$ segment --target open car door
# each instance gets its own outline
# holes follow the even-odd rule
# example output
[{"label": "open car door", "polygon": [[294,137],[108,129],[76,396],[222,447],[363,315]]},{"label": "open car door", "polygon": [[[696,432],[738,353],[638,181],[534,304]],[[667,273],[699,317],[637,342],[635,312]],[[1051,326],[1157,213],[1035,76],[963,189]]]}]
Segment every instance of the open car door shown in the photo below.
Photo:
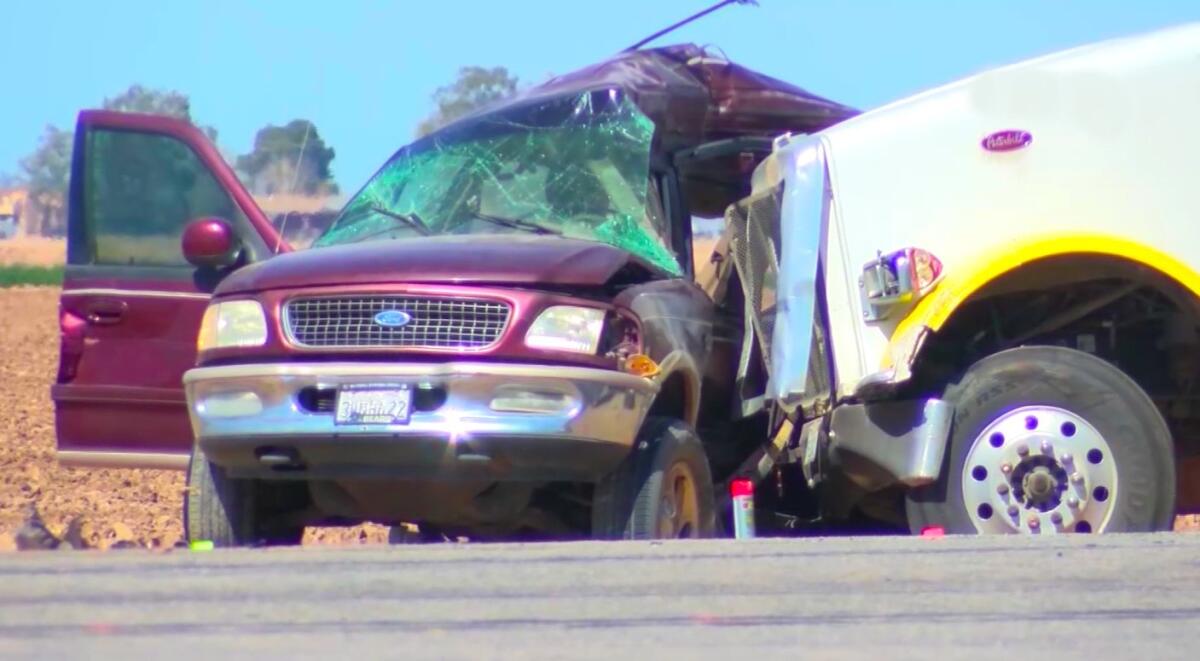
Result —
[{"label": "open car door", "polygon": [[221,218],[232,227],[242,251],[232,269],[289,249],[209,140],[189,122],[165,117],[85,110],[78,116],[69,193],[67,262],[60,305],[60,365],[52,396],[55,404],[58,456],[66,465],[171,468],[185,468],[193,441],[180,377],[194,365],[197,331],[212,289],[226,271],[194,267],[184,259],[180,241],[186,225],[201,218]]}]

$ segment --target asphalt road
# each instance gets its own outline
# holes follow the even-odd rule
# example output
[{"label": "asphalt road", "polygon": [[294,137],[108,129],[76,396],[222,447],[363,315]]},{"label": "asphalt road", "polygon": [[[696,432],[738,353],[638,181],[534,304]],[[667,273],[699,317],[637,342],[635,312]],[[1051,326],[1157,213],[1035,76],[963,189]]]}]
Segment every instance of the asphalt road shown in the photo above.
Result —
[{"label": "asphalt road", "polygon": [[195,552],[46,552],[0,555],[0,658],[202,658],[277,657],[340,659],[409,658],[694,658],[1057,659],[1080,658],[1196,659],[1200,654],[1200,534],[1026,539],[1004,538],[867,538],[648,543],[587,543],[527,545],[460,545]]}]

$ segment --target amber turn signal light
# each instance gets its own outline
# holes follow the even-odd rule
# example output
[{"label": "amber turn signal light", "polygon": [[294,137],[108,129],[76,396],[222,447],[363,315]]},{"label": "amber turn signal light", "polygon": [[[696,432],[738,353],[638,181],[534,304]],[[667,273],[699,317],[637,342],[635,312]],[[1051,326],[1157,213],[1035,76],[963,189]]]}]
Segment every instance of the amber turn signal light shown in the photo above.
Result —
[{"label": "amber turn signal light", "polygon": [[634,354],[626,359],[624,366],[625,371],[634,375],[648,378],[657,375],[660,371],[659,365],[650,357],[643,354]]}]

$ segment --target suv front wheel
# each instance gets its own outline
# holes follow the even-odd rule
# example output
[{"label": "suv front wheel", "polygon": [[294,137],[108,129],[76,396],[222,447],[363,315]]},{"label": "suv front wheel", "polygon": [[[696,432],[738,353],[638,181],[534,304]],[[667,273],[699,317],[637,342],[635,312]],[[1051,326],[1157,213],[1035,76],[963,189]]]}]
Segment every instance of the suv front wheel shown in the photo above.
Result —
[{"label": "suv front wheel", "polygon": [[596,485],[593,502],[592,537],[600,539],[659,539],[712,537],[715,532],[715,511],[714,490],[708,461],[700,440],[693,430],[683,422],[667,418],[651,418],[646,421],[630,455],[619,468]]},{"label": "suv front wheel", "polygon": [[273,484],[260,481],[229,478],[221,467],[209,462],[203,452],[197,446],[193,451],[189,465],[187,487],[184,498],[184,518],[185,538],[189,543],[208,540],[218,547],[230,547],[256,545],[288,545],[301,543],[305,527],[286,523],[288,501],[303,484]]}]

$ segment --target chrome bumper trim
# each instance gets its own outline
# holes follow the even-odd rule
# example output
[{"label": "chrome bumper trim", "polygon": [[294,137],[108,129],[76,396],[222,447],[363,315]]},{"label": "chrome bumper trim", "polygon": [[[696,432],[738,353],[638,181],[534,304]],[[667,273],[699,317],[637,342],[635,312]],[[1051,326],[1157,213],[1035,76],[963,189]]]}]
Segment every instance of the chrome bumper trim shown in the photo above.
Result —
[{"label": "chrome bumper trim", "polygon": [[190,458],[189,454],[96,451],[57,451],[57,460],[60,465],[68,467],[149,469],[186,471]]},{"label": "chrome bumper trim", "polygon": [[[492,447],[497,452],[523,452],[520,448],[547,442],[566,446],[572,443],[600,444],[623,452],[631,446],[659,387],[654,381],[620,372],[588,368],[535,365],[475,363],[403,364],[341,362],[260,364],[198,368],[186,373],[184,380],[193,432],[199,444],[220,464],[219,452],[243,464],[259,448],[280,446],[294,449],[306,465],[318,461],[340,461],[334,447],[345,447],[347,457],[386,440],[401,447],[376,451],[378,461],[408,462],[401,450],[431,443],[464,448],[475,442]],[[395,383],[444,393],[444,398],[424,410],[415,405],[408,423],[392,425],[337,425],[333,411],[315,412],[301,405],[301,392],[308,388],[336,389],[344,385]],[[546,395],[563,403],[557,409],[534,412],[497,407],[497,397],[508,397],[513,390]],[[253,403],[233,414],[218,404],[231,399]],[[362,447],[350,448],[357,440]]]},{"label": "chrome bumper trim", "polygon": [[368,363],[334,362],[330,363],[273,363],[194,368],[185,373],[183,379],[185,386],[195,382],[219,379],[238,379],[268,377],[396,377],[400,378],[482,376],[513,378],[544,378],[588,382],[636,390],[649,394],[657,393],[658,385],[651,380],[621,372],[593,368],[562,366],[467,362],[433,363]]},{"label": "chrome bumper trim", "polygon": [[140,289],[94,288],[82,288],[78,289],[63,289],[61,296],[97,296],[130,297],[168,298],[199,300],[209,300],[212,296],[206,293]]}]

